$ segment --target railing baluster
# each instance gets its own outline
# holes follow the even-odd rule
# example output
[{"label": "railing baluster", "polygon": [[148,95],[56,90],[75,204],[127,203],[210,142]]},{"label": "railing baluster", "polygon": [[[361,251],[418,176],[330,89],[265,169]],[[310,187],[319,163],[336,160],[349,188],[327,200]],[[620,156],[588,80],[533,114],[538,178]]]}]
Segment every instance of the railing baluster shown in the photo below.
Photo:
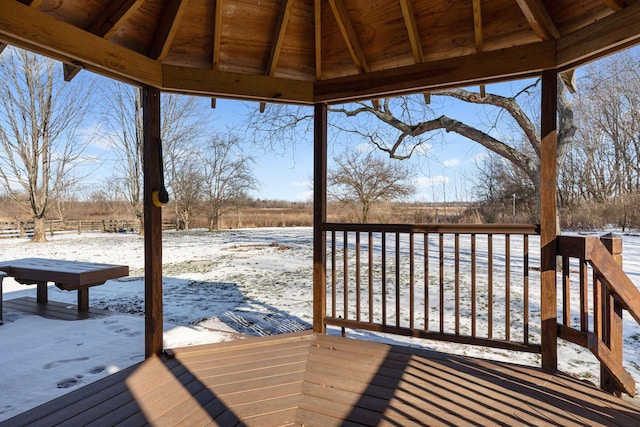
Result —
[{"label": "railing baluster", "polygon": [[460,244],[459,233],[455,233],[454,238],[454,248],[455,266],[454,270],[455,296],[455,334],[458,335],[460,334],[460,272]]},{"label": "railing baluster", "polygon": [[562,260],[563,265],[562,266],[563,273],[562,276],[563,294],[562,314],[562,321],[565,326],[571,326],[571,319],[570,314],[571,310],[570,285],[570,257],[563,257]]},{"label": "railing baluster", "polygon": [[488,262],[488,293],[487,297],[488,301],[488,338],[491,339],[493,338],[493,235],[488,233],[487,240]]},{"label": "railing baluster", "polygon": [[511,303],[511,280],[510,276],[511,272],[511,256],[510,235],[506,233],[505,238],[505,340],[510,342],[510,331]]},{"label": "railing baluster", "polygon": [[374,263],[373,252],[373,234],[370,230],[368,233],[368,288],[369,318],[369,322],[374,322],[374,301],[373,278],[374,272],[373,267]]},{"label": "railing baluster", "polygon": [[476,235],[471,233],[471,336],[474,337],[476,336],[476,315],[477,317],[476,308],[477,310],[476,303]]},{"label": "railing baluster", "polygon": [[343,239],[343,266],[344,270],[343,279],[343,318],[348,319],[349,306],[348,299],[348,285],[349,281],[348,268],[348,232],[344,230]]},{"label": "railing baluster", "polygon": [[400,279],[400,235],[397,231],[395,234],[395,296],[396,318],[396,326],[399,327],[400,325],[400,296],[401,298],[400,290],[401,286]]},{"label": "railing baluster", "polygon": [[528,345],[529,341],[529,239],[528,235],[523,235],[523,291],[524,295],[523,297],[524,303],[523,312],[524,333],[523,342]]},{"label": "railing baluster", "polygon": [[381,288],[382,296],[382,325],[386,326],[387,322],[386,299],[386,242],[386,232],[382,232],[382,269],[381,273],[382,277],[382,290]]},{"label": "railing baluster", "polygon": [[445,307],[444,288],[444,237],[441,232],[439,235],[439,293],[440,291],[439,300],[440,304],[439,311],[439,317],[440,325],[439,327],[440,333],[444,333],[444,311]]},{"label": "railing baluster", "polygon": [[587,271],[588,267],[587,262],[583,259],[581,259],[580,266],[580,325],[581,331],[586,332],[588,331],[589,302],[588,299],[588,282]]},{"label": "railing baluster", "polygon": [[336,287],[336,232],[332,230],[331,235],[332,242],[331,245],[332,251],[331,249],[332,257],[331,256],[332,264],[332,269],[331,273],[332,283],[332,317],[336,317],[336,294],[337,296]]},{"label": "railing baluster", "polygon": [[414,233],[409,233],[409,253],[410,261],[409,284],[409,297],[410,301],[409,306],[409,327],[413,329],[414,327],[415,291],[414,286],[415,274],[415,270],[414,263],[415,265],[414,246]]},{"label": "railing baluster", "polygon": [[360,243],[360,232],[356,232],[355,236],[356,254],[356,275],[355,279],[356,285],[356,320],[359,321],[361,320],[361,316],[360,312],[361,306],[361,266],[360,262],[361,258]]},{"label": "railing baluster", "polygon": [[424,330],[429,332],[429,311],[430,307],[429,292],[429,233],[423,233],[423,241],[424,249],[423,247],[424,257]]}]

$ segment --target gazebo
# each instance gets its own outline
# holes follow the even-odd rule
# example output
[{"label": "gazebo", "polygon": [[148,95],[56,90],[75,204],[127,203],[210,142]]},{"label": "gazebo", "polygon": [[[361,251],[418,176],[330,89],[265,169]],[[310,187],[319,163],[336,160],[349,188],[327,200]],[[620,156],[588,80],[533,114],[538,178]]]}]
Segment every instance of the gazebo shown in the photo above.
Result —
[{"label": "gazebo", "polygon": [[[197,420],[221,424],[305,425],[354,424],[543,423],[640,424],[640,409],[557,373],[557,338],[564,338],[592,350],[602,365],[602,387],[609,392],[635,394],[635,383],[622,366],[621,315],[625,309],[640,323],[640,293],[622,271],[618,258],[620,241],[557,235],[556,189],[557,81],[569,77],[577,66],[640,43],[640,1],[636,0],[471,0],[463,3],[438,0],[355,1],[349,0],[0,0],[0,50],[10,44],[62,61],[66,80],[84,69],[144,88],[145,344],[146,362],[41,407],[13,421],[50,425],[62,422],[135,425],[148,423],[193,425]],[[162,343],[162,270],[161,209],[155,201],[162,186],[158,141],[160,134],[160,93],[169,92],[223,98],[315,106],[313,333],[191,349],[164,349]],[[540,177],[540,225],[508,226],[401,224],[328,224],[326,216],[327,113],[328,105],[475,85],[536,76],[542,79]],[[475,248],[476,236],[500,236],[507,243],[512,236],[540,235],[541,330],[539,342],[530,343],[526,330],[521,338],[482,336],[431,329],[396,319],[390,321],[338,314],[340,305],[348,306],[348,256],[354,259],[360,274],[360,249],[375,232],[398,243],[402,234],[412,243],[408,251],[412,266],[416,238],[467,235]],[[416,351],[325,336],[327,324],[541,353],[542,371],[442,355],[427,355]],[[220,375],[241,375],[253,388],[231,387],[205,379],[206,369],[221,369]],[[570,295],[569,258],[580,263],[579,296]],[[334,255],[342,250],[344,296],[337,292]],[[277,382],[274,375],[251,379],[246,372],[280,372],[285,365],[293,368]],[[579,325],[572,324],[569,305],[572,298],[579,298]],[[558,293],[557,256],[563,258],[562,292]],[[367,374],[340,369],[346,366],[365,365]],[[356,239],[356,254],[346,253],[351,236]],[[241,372],[234,360],[257,364]],[[468,392],[476,386],[483,397],[469,399]],[[263,394],[280,393],[278,402],[266,399]],[[468,389],[457,389],[459,380],[474,384]],[[388,257],[400,264],[401,250]],[[586,268],[595,272],[590,282]]]}]

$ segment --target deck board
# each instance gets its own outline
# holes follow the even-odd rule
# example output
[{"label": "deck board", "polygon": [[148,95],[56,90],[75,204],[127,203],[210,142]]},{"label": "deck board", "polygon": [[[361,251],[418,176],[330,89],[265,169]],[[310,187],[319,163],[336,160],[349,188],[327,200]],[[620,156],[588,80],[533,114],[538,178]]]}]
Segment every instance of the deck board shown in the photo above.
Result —
[{"label": "deck board", "polygon": [[160,426],[253,425],[283,426],[416,425],[575,425],[640,426],[640,408],[600,391],[594,386],[562,374],[553,375],[536,368],[323,335],[294,333],[275,337],[245,339],[233,342],[177,349],[77,390],[9,420],[0,423],[0,427],[15,425],[111,425],[134,426],[151,424]]}]

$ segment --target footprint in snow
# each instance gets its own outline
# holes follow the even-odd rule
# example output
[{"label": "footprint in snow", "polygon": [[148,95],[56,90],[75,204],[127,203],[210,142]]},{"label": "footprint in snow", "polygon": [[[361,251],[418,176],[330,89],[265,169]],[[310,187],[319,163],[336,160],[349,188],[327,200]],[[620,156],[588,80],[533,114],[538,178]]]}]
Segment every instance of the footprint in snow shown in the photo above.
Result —
[{"label": "footprint in snow", "polygon": [[75,378],[68,378],[58,382],[57,387],[58,388],[70,388],[75,386],[79,384],[79,380]]},{"label": "footprint in snow", "polygon": [[104,366],[96,366],[90,370],[89,373],[92,374],[98,374],[104,371],[107,368]]},{"label": "footprint in snow", "polygon": [[49,369],[53,368],[58,365],[63,364],[80,361],[84,361],[89,359],[89,357],[80,357],[82,358],[67,359],[54,361],[43,365],[43,369]]},{"label": "footprint in snow", "polygon": [[103,321],[103,323],[106,325],[111,325],[119,322],[117,321],[119,320],[111,319],[108,319]]}]

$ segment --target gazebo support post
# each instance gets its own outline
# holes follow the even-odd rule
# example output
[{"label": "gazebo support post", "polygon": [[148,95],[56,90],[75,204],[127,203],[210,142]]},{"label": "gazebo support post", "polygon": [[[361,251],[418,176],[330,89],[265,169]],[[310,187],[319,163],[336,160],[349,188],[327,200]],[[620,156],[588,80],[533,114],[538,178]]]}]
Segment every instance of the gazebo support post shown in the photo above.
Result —
[{"label": "gazebo support post", "polygon": [[324,323],[326,304],[326,234],[324,227],[327,216],[327,105],[318,103],[314,108],[314,200],[313,215],[313,332],[318,333],[325,333],[326,327]]},{"label": "gazebo support post", "polygon": [[542,367],[549,371],[557,371],[557,313],[556,290],[557,220],[557,206],[556,202],[557,174],[557,93],[558,74],[556,70],[548,70],[542,72],[541,127],[540,182],[540,227],[541,273],[540,279],[541,293],[541,335]]},{"label": "gazebo support post", "polygon": [[153,192],[158,190],[162,187],[160,143],[160,91],[155,87],[144,86],[142,90],[143,106],[143,166],[144,188],[143,202],[144,214],[145,287],[145,358],[159,354],[163,348],[163,311],[162,288],[162,248],[161,207],[156,206],[153,201]]}]

